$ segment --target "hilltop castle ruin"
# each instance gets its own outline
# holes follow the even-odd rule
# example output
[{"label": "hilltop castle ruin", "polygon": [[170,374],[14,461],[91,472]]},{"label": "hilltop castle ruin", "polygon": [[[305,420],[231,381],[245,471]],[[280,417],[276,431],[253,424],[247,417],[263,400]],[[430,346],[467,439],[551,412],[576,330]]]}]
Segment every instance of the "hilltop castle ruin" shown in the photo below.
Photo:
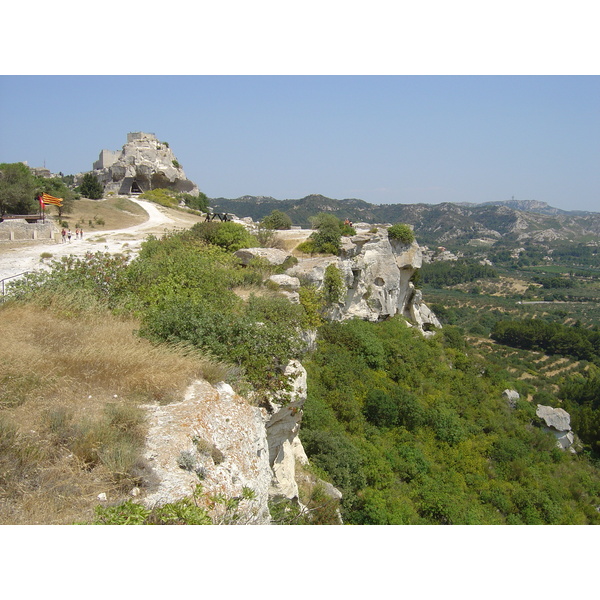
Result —
[{"label": "hilltop castle ruin", "polygon": [[187,178],[181,166],[166,142],[159,141],[153,133],[134,132],[127,135],[127,142],[120,151],[102,150],[97,161],[93,162],[93,173],[104,186],[105,193],[111,192],[122,195],[141,193],[152,189],[163,188],[195,195],[199,195],[199,190],[195,183]]}]

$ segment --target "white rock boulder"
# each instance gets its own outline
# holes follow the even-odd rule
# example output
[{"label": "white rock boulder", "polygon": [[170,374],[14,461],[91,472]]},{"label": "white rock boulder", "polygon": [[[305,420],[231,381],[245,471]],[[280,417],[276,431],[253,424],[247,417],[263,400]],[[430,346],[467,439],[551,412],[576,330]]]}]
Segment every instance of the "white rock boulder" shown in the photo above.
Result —
[{"label": "white rock boulder", "polygon": [[568,412],[561,408],[555,408],[538,404],[536,410],[536,414],[545,424],[544,428],[548,431],[554,434],[557,440],[557,446],[564,450],[569,449],[573,452],[576,451],[572,448],[574,441],[574,435],[571,430],[570,421],[570,416]]}]

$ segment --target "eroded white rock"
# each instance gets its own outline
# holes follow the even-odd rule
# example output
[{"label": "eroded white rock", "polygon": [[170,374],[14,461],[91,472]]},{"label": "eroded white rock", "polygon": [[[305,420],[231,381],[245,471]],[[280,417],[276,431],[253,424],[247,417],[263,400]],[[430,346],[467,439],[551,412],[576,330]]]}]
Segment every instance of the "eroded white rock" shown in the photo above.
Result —
[{"label": "eroded white rock", "polygon": [[373,321],[379,321],[399,314],[411,321],[426,335],[430,335],[430,329],[442,327],[439,320],[423,301],[420,290],[416,290],[411,280],[416,271],[422,266],[422,256],[418,243],[406,244],[388,238],[387,230],[381,229],[374,233],[366,232],[347,238],[343,238],[340,256],[315,257],[307,259],[300,259],[298,263],[286,271],[288,275],[309,281],[322,289],[326,268],[333,263],[339,270],[344,283],[344,294],[340,302],[331,307],[328,316],[333,320],[342,320],[357,318]]}]

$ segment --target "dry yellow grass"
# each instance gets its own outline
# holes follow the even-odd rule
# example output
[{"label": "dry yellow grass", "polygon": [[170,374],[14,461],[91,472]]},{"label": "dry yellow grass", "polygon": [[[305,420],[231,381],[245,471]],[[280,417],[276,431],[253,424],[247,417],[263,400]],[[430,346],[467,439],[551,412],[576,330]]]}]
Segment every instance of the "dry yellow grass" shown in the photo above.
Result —
[{"label": "dry yellow grass", "polygon": [[[71,213],[63,215],[62,219],[68,222],[72,230],[79,224],[86,232],[90,233],[99,231],[124,228],[143,223],[148,219],[148,214],[139,205],[124,197],[110,197],[105,199],[93,200],[82,198],[74,202],[74,207]],[[48,211],[57,223],[59,218],[55,215],[55,210],[51,208]]]},{"label": "dry yellow grass", "polygon": [[78,310],[72,298],[56,298],[46,304],[6,304],[0,308],[3,333],[0,340],[0,523],[70,523],[90,519],[99,493],[106,492],[111,500],[122,498],[139,482],[144,466],[139,454],[144,435],[143,414],[138,405],[151,402],[167,402],[180,398],[188,384],[196,378],[223,379],[227,374],[225,368],[186,349],[157,346],[134,335],[138,325],[134,320],[116,317],[101,309]]}]

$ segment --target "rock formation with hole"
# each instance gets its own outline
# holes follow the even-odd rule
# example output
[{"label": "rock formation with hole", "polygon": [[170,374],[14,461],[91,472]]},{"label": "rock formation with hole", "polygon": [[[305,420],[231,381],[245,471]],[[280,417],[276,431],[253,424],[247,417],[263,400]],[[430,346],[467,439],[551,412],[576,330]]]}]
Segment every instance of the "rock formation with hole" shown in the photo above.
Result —
[{"label": "rock formation with hole", "polygon": [[329,256],[300,259],[298,264],[285,271],[288,275],[309,281],[319,288],[323,288],[326,270],[329,265],[336,265],[341,275],[344,287],[341,299],[330,307],[328,316],[333,320],[344,320],[354,318],[377,321],[399,315],[418,328],[426,335],[431,335],[431,329],[442,327],[434,313],[423,303],[421,291],[416,289],[411,279],[422,264],[422,253],[417,243],[405,244],[389,238],[385,229],[379,229],[376,233],[363,232],[351,237],[343,238],[340,256]]}]

